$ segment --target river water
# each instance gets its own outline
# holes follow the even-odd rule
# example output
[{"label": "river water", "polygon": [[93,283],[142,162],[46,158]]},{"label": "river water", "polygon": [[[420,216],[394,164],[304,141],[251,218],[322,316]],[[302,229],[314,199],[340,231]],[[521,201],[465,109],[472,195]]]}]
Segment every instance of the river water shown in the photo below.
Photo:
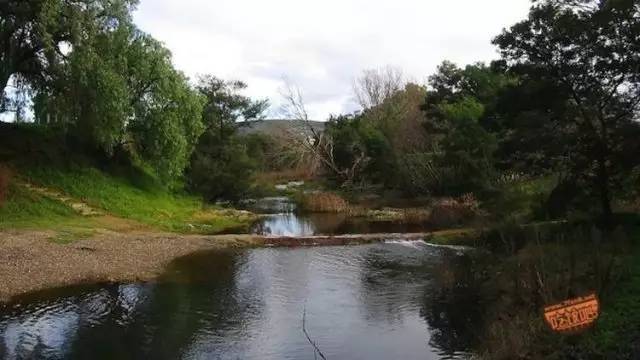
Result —
[{"label": "river water", "polygon": [[427,232],[432,229],[427,223],[409,223],[403,222],[374,220],[358,217],[351,217],[346,214],[324,213],[295,213],[295,204],[285,197],[272,197],[258,200],[247,205],[247,209],[266,215],[252,227],[252,232],[257,234],[266,235],[291,236],[331,235],[340,234],[392,233],[416,233]]},{"label": "river water", "polygon": [[[267,248],[197,253],[174,261],[159,280],[153,283],[102,284],[49,290],[25,296],[0,308],[0,359],[305,359],[321,358],[305,335],[304,329],[326,359],[466,359],[477,342],[477,333],[481,320],[478,302],[479,296],[470,265],[474,256],[473,250],[432,246],[420,241],[390,241],[380,244],[307,248]],[[303,235],[327,232],[318,221],[293,214],[289,209],[280,209],[257,225],[257,232],[282,235]],[[344,219],[333,219],[334,223],[346,224]]]},{"label": "river water", "polygon": [[0,310],[0,358],[19,359],[314,359],[314,350],[303,333],[302,320],[306,312],[306,330],[327,359],[466,359],[475,340],[474,329],[480,320],[475,287],[463,281],[467,276],[469,256],[466,251],[430,246],[422,242],[398,242],[346,247],[256,249],[239,251],[199,253],[174,261],[161,281],[151,284],[111,284],[53,290],[28,296]]}]

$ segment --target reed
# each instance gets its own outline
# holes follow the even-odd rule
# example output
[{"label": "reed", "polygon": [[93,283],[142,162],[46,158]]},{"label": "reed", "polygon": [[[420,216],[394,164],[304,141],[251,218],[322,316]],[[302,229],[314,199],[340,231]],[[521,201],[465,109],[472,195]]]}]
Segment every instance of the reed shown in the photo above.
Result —
[{"label": "reed", "polygon": [[348,202],[337,194],[326,192],[314,192],[310,193],[302,194],[299,199],[299,207],[303,210],[309,212],[339,213],[342,213],[350,211],[350,206]]},{"label": "reed", "polygon": [[433,225],[439,227],[448,227],[460,225],[473,220],[481,215],[480,204],[473,194],[466,194],[459,198],[443,198],[436,201],[432,207],[429,218],[429,222]]}]

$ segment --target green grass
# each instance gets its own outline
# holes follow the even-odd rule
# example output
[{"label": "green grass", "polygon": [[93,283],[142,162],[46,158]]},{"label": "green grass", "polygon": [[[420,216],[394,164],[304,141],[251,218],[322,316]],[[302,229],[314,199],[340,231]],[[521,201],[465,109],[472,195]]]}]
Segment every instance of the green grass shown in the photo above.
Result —
[{"label": "green grass", "polygon": [[11,185],[5,202],[0,208],[0,229],[38,229],[42,228],[51,229],[60,229],[70,227],[88,227],[92,225],[92,219],[82,217],[69,207],[61,202],[49,199],[17,185]]},{"label": "green grass", "polygon": [[108,215],[133,220],[132,227],[139,228],[139,224],[161,230],[183,233],[203,233],[207,234],[243,230],[253,219],[249,216],[205,206],[200,198],[182,194],[174,194],[167,188],[177,188],[176,184],[162,184],[149,170],[134,160],[121,154],[109,158],[100,152],[85,146],[55,129],[34,125],[5,124],[0,122],[0,162],[10,164],[16,177],[9,200],[0,209],[0,228],[58,229],[62,225],[66,228],[80,224],[81,229],[91,227],[112,229],[115,225],[105,222],[105,217],[98,219],[84,218],[62,203],[31,193],[18,185],[22,180],[56,190],[61,193],[84,202]]},{"label": "green grass", "polygon": [[236,229],[241,230],[252,220],[250,216],[238,214],[232,211],[222,211],[216,208],[203,206],[202,199],[191,196],[171,193],[159,186],[152,186],[149,181],[144,187],[136,186],[143,181],[108,175],[94,168],[87,167],[64,170],[40,167],[25,170],[21,174],[33,183],[51,188],[81,200],[93,207],[122,218],[130,219],[163,230],[182,233],[202,233],[211,234]]},{"label": "green grass", "polygon": [[[640,228],[636,228],[634,234],[635,250],[627,259],[628,269],[627,276],[621,281],[607,298],[603,299],[601,315],[592,334],[585,339],[584,345],[590,353],[597,354],[605,358],[616,356],[616,358],[630,358],[639,351],[640,327]],[[632,348],[635,342],[636,349]]]},{"label": "green grass", "polygon": [[473,246],[477,245],[478,240],[481,238],[481,231],[473,229],[453,229],[451,230],[443,230],[434,232],[428,235],[425,241],[432,244],[441,245]]},{"label": "green grass", "polygon": [[508,219],[513,222],[522,223],[527,223],[533,220],[543,203],[543,202],[552,191],[557,181],[553,176],[539,178],[514,181],[501,186],[499,193],[493,194],[487,199],[483,201],[487,210],[497,219],[501,221]]}]

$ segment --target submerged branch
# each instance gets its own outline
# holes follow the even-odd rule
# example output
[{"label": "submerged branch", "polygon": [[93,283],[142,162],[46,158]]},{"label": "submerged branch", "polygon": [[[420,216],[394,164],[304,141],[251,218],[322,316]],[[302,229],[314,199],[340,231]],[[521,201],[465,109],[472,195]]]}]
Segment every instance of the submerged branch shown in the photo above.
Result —
[{"label": "submerged branch", "polygon": [[302,329],[309,343],[313,346],[314,350],[314,357],[316,353],[324,360],[327,360],[323,353],[321,351],[316,344],[311,338],[306,329],[306,306],[305,304],[303,312]]}]

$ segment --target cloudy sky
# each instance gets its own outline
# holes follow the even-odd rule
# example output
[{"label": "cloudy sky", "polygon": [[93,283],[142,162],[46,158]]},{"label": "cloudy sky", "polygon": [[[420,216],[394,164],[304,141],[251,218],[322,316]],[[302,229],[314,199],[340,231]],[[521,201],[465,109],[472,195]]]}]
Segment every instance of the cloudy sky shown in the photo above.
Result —
[{"label": "cloudy sky", "polygon": [[423,82],[442,60],[447,59],[462,64],[493,59],[498,56],[490,41],[502,29],[525,17],[530,4],[528,0],[292,0],[142,0],[134,19],[141,28],[163,42],[173,52],[175,65],[192,78],[200,74],[213,74],[226,79],[238,79],[249,83],[249,96],[271,99],[273,116],[277,116],[283,79],[301,88],[311,116],[315,119],[325,119],[328,115],[356,109],[352,94],[352,81],[362,70],[390,65],[400,68],[415,81]]}]

